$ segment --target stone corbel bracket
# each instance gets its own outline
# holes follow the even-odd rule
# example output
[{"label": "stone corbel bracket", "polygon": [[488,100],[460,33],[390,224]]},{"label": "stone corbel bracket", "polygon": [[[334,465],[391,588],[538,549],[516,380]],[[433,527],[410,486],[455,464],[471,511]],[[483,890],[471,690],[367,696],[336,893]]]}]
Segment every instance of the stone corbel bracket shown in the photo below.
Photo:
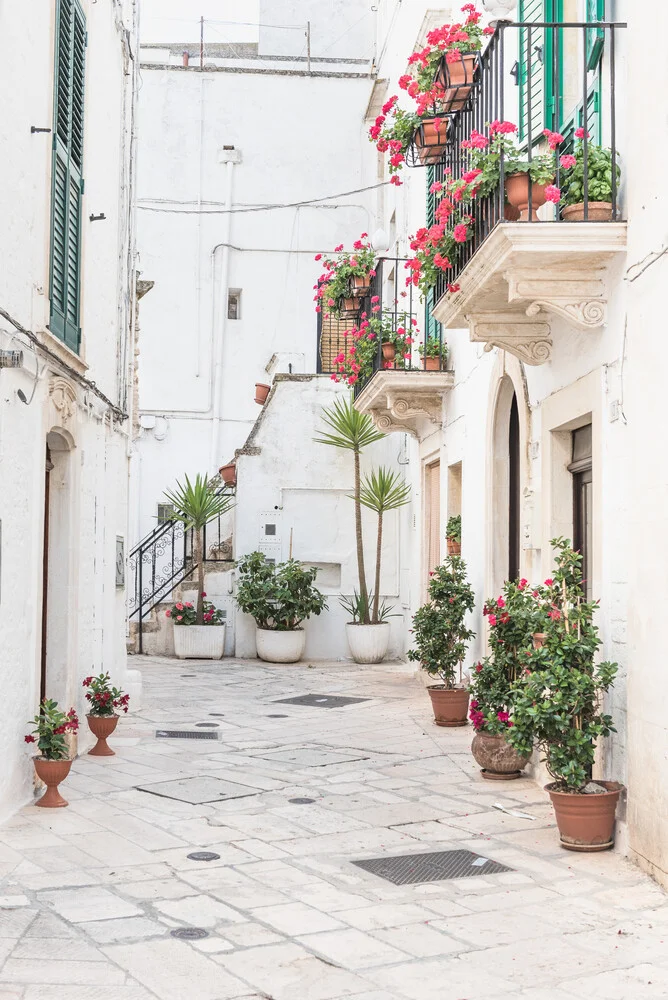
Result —
[{"label": "stone corbel bracket", "polygon": [[605,284],[602,275],[583,277],[581,272],[569,271],[555,271],[548,277],[537,277],[535,271],[509,270],[502,275],[508,284],[508,303],[528,301],[526,316],[532,318],[539,316],[541,310],[559,315],[575,326],[585,331],[595,329],[603,325],[606,320]]},{"label": "stone corbel bracket", "polygon": [[551,329],[546,317],[537,310],[537,318],[531,318],[521,312],[513,313],[503,312],[470,314],[466,318],[468,322],[471,341],[484,343],[486,352],[495,347],[508,351],[529,365],[540,365],[550,360],[552,348]]},{"label": "stone corbel bracket", "polygon": [[370,415],[376,428],[384,433],[399,432],[407,433],[420,439],[442,425],[443,393],[451,388],[454,382],[453,372],[429,373],[408,371],[404,372],[378,372],[355,401],[356,408]]}]

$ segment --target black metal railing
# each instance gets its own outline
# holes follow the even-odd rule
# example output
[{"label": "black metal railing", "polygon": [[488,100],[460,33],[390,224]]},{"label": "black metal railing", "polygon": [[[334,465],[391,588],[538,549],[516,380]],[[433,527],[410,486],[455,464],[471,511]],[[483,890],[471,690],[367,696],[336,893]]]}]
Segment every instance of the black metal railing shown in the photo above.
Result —
[{"label": "black metal railing", "polygon": [[356,297],[357,304],[354,313],[340,316],[318,314],[317,334],[318,342],[318,373],[339,373],[336,358],[348,352],[354,331],[360,330],[367,321],[376,346],[371,361],[371,370],[364,370],[353,384],[354,396],[358,395],[378,371],[415,371],[444,370],[447,362],[447,349],[441,325],[431,317],[429,306],[424,304],[416,287],[408,280],[411,274],[406,257],[380,257],[375,266],[375,273],[365,294]]},{"label": "black metal railing", "polygon": [[[169,597],[179,584],[198,567],[193,558],[194,546],[194,529],[185,530],[182,522],[169,520],[157,526],[131,550],[129,557],[128,617],[138,621],[138,652],[143,653],[143,621],[157,605]],[[226,552],[226,539],[222,537],[222,515],[213,519],[203,528],[203,550],[206,562],[227,562],[232,556]],[[235,487],[224,486],[217,490],[217,495],[233,492]]]},{"label": "black metal railing", "polygon": [[[560,188],[563,177],[558,156],[573,151],[576,129],[583,127],[582,152],[584,221],[619,221],[621,217],[618,180],[619,151],[617,145],[616,101],[618,32],[627,25],[619,22],[501,22],[481,56],[470,84],[470,92],[461,109],[447,115],[447,139],[438,163],[434,166],[435,180],[443,182],[448,176],[457,179],[469,168],[468,153],[461,145],[474,129],[486,135],[490,122],[509,120],[519,126],[519,146],[523,159],[528,162],[547,149],[543,128],[565,135],[558,152],[555,185]],[[507,212],[504,159],[501,155],[498,186],[488,195],[458,209],[450,220],[455,224],[462,215],[473,215],[470,239],[461,246],[452,270],[440,275],[435,291],[435,302],[446,293],[448,284],[455,281],[496,225],[513,221]],[[590,219],[588,195],[590,148],[600,143],[611,151],[611,219]],[[534,219],[532,186],[528,185],[528,221]],[[559,209],[539,221],[563,223]],[[512,79],[517,87],[518,100],[509,99]],[[414,163],[430,162],[416,155]]]}]

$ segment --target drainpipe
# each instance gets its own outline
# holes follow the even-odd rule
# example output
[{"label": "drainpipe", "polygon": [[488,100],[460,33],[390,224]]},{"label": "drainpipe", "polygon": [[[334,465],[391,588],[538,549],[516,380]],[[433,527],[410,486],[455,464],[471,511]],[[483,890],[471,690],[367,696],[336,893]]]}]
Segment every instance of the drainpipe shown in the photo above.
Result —
[{"label": "drainpipe", "polygon": [[225,146],[219,154],[219,162],[226,164],[225,214],[223,215],[222,250],[218,305],[218,321],[214,330],[213,358],[214,368],[212,406],[213,413],[210,460],[209,464],[212,472],[217,471],[221,460],[220,451],[220,441],[222,417],[222,393],[223,357],[227,319],[231,231],[232,215],[231,211],[232,203],[234,165],[241,162],[241,153],[232,146]]}]

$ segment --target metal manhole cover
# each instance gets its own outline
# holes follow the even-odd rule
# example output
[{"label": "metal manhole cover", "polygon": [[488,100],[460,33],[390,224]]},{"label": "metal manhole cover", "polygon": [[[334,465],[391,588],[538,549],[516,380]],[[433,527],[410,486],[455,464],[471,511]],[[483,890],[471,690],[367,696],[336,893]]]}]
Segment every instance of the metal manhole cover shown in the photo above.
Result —
[{"label": "metal manhole cover", "polygon": [[292,798],[287,801],[291,804],[311,804],[315,802],[314,798],[302,797],[295,797],[297,798]]},{"label": "metal manhole cover", "polygon": [[209,932],[202,928],[192,927],[181,927],[170,931],[171,936],[178,939],[191,940],[197,940],[209,937]]},{"label": "metal manhole cover", "polygon": [[198,804],[245,797],[258,794],[258,789],[224,780],[213,776],[194,776],[196,777],[164,781],[144,786],[136,786],[138,790],[152,794],[193,804]]},{"label": "metal manhole cover", "polygon": [[290,704],[307,706],[311,707],[334,708],[367,701],[371,699],[363,698],[310,694],[295,697],[277,700],[275,704]]},{"label": "metal manhole cover", "polygon": [[197,852],[193,852],[187,855],[188,859],[196,861],[211,861],[220,859],[220,855],[212,852],[202,851]]},{"label": "metal manhole cover", "polygon": [[196,728],[219,728],[218,723],[202,722],[195,724]]},{"label": "metal manhole cover", "polygon": [[386,857],[356,861],[353,864],[396,885],[403,885],[487,875],[511,871],[514,869],[463,849],[449,851],[421,854]]},{"label": "metal manhole cover", "polygon": [[207,732],[180,730],[156,730],[156,738],[167,739],[187,739],[210,740],[218,740],[218,734],[213,732]]},{"label": "metal manhole cover", "polygon": [[259,754],[255,759],[291,764],[303,767],[317,767],[349,762],[361,761],[369,759],[368,757],[353,751],[326,750],[318,748],[300,748],[292,750],[284,750]]}]

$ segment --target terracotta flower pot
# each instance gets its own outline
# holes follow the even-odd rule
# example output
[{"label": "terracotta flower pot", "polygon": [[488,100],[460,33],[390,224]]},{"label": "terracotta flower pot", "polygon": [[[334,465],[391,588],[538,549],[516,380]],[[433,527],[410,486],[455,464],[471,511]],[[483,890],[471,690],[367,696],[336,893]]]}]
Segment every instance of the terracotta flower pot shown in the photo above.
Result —
[{"label": "terracotta flower pot", "polygon": [[469,691],[464,688],[447,688],[443,685],[434,685],[427,688],[431,699],[436,725],[444,727],[458,727],[467,725],[467,721],[469,701]]},{"label": "terracotta flower pot", "polygon": [[392,362],[395,360],[396,352],[396,348],[394,344],[390,342],[383,342],[382,345],[382,355],[384,360]]},{"label": "terracotta flower pot", "polygon": [[[528,209],[530,180],[528,174],[522,172],[509,175],[505,180],[505,189],[509,204],[520,212],[519,221],[529,221]],[[545,192],[546,185],[533,183],[531,187],[532,211],[531,221],[539,221],[536,210],[546,203]]]},{"label": "terracotta flower pot", "polygon": [[[587,208],[587,221],[612,221],[612,203],[604,202],[597,202],[589,201]],[[564,221],[574,222],[585,221],[584,203],[579,203],[567,206],[562,209],[562,217]]]},{"label": "terracotta flower pot", "polygon": [[508,743],[503,735],[492,735],[478,731],[472,740],[471,750],[474,758],[481,768],[482,777],[494,780],[509,780],[521,777],[522,770],[528,761],[528,758],[522,756],[512,747]]},{"label": "terracotta flower pot", "polygon": [[264,405],[270,391],[271,386],[265,384],[255,383],[255,402],[260,405]]},{"label": "terracotta flower pot", "polygon": [[34,757],[34,764],[37,775],[47,786],[46,792],[35,804],[40,807],[52,808],[68,806],[68,802],[59,794],[58,786],[68,775],[72,764],[72,760],[49,760],[39,757]]},{"label": "terracotta flower pot", "polygon": [[236,464],[233,462],[220,467],[219,472],[225,485],[232,486],[236,485]]},{"label": "terracotta flower pot", "polygon": [[424,363],[424,369],[428,371],[440,371],[441,358],[437,357],[428,356],[423,359]]},{"label": "terracotta flower pot", "polygon": [[355,296],[364,296],[370,294],[371,290],[371,279],[368,273],[364,275],[357,275],[352,277],[352,289],[354,290]]},{"label": "terracotta flower pot", "polygon": [[514,206],[509,204],[505,204],[504,209],[504,219],[507,221],[519,221],[520,217],[520,212],[518,208]]},{"label": "terracotta flower pot", "polygon": [[446,538],[447,546],[447,552],[448,556],[457,556],[461,555],[461,542],[449,537]]},{"label": "terracotta flower pot", "polygon": [[595,779],[596,783],[605,787],[608,791],[591,794],[558,791],[554,782],[545,786],[550,796],[554,809],[562,847],[568,850],[580,852],[595,852],[610,849],[614,843],[615,812],[618,800],[624,786],[616,782]]},{"label": "terracotta flower pot", "polygon": [[451,64],[444,60],[444,73],[445,93],[443,104],[448,112],[457,111],[464,108],[471,92],[474,76],[478,61],[478,53],[470,53],[462,56]]},{"label": "terracotta flower pot", "polygon": [[[416,131],[414,137],[414,142],[420,162],[424,165],[438,164],[444,154],[447,146],[447,137],[449,120],[445,117],[441,119],[427,119],[423,121]],[[440,122],[437,128],[436,121]]]},{"label": "terracotta flower pot", "polygon": [[339,312],[341,316],[356,317],[361,309],[361,297],[357,296],[351,296],[340,299]]},{"label": "terracotta flower pot", "polygon": [[534,649],[538,649],[542,648],[545,644],[547,637],[547,633],[534,633],[532,638],[533,644]]},{"label": "terracotta flower pot", "polygon": [[88,727],[97,739],[97,743],[92,749],[88,751],[89,755],[100,756],[108,756],[116,754],[108,745],[106,741],[109,736],[114,732],[118,722],[118,716],[114,714],[110,716],[103,716],[87,715]]}]

